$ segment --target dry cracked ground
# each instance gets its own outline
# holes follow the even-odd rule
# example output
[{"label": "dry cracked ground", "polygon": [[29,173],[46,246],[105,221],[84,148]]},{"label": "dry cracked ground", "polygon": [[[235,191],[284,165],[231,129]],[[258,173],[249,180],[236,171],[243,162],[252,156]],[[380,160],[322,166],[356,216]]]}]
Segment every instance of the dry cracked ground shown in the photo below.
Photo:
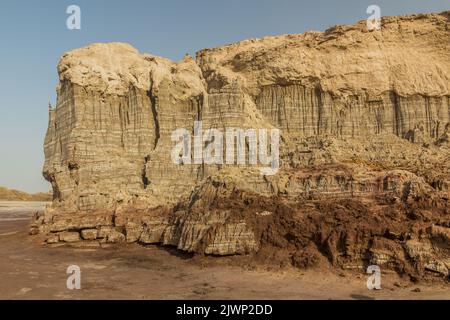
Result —
[{"label": "dry cracked ground", "polygon": [[[364,273],[323,270],[306,271],[289,269],[275,270],[253,265],[246,265],[246,257],[195,257],[183,254],[167,247],[151,246],[141,246],[137,244],[118,244],[103,248],[51,247],[43,245],[42,237],[28,237],[29,225],[32,215],[37,211],[43,210],[44,203],[0,202],[0,299],[450,299],[450,291],[447,284],[427,282],[413,283],[392,273],[382,273],[382,290],[367,290],[366,283],[368,277]],[[70,290],[66,288],[67,266],[76,264],[81,268],[81,290]]]}]

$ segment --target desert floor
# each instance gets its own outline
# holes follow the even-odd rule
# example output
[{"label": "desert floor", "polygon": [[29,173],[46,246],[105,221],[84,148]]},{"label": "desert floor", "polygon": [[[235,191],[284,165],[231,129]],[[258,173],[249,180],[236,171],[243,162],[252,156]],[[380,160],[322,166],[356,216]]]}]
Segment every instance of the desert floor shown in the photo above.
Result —
[{"label": "desert floor", "polygon": [[[135,244],[116,245],[103,248],[53,247],[44,246],[42,236],[28,236],[28,227],[32,213],[43,209],[44,203],[0,202],[0,299],[450,299],[450,287],[442,282],[414,284],[393,274],[382,274],[382,290],[368,290],[366,286],[367,276],[362,273],[290,270],[269,270],[264,267],[250,268],[236,265],[231,257],[218,258],[214,257],[193,257],[180,253],[174,249],[151,246],[145,247]],[[69,265],[78,265],[81,270],[81,290],[68,290],[66,284],[67,276],[66,271]]]}]

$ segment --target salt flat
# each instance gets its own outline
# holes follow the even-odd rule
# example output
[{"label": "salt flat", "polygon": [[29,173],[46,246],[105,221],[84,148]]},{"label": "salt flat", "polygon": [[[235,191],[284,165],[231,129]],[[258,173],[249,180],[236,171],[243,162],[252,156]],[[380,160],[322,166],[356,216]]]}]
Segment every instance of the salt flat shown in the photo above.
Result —
[{"label": "salt flat", "polygon": [[36,202],[14,201],[0,201],[0,221],[7,221],[30,220],[33,214],[37,212],[42,212],[48,203],[46,202]]},{"label": "salt flat", "polygon": [[3,208],[16,209],[32,209],[43,210],[46,205],[50,203],[48,202],[38,202],[18,201],[1,201],[0,199],[0,213]]}]

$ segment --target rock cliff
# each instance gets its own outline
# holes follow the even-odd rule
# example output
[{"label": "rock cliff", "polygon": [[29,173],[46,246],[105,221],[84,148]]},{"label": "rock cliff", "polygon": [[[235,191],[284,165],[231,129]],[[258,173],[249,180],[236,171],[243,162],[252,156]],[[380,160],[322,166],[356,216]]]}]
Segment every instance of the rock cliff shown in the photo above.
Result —
[{"label": "rock cliff", "polygon": [[[53,185],[54,200],[43,216],[36,217],[30,233],[47,233],[47,243],[89,241],[95,244],[110,242],[134,242],[175,246],[184,251],[215,255],[252,254],[258,259],[304,267],[325,263],[344,268],[361,268],[369,264],[376,264],[419,278],[428,275],[450,276],[450,148],[450,12],[383,18],[381,30],[367,31],[365,21],[351,26],[336,26],[325,31],[254,39],[198,52],[196,60],[188,56],[177,62],[139,52],[126,43],[95,44],[64,54],[58,66],[60,80],[56,107],[49,110],[49,126],[45,141],[44,177]],[[274,175],[262,175],[255,165],[207,164],[201,161],[177,166],[171,159],[172,133],[181,128],[193,133],[195,121],[201,121],[204,128],[280,129],[280,170]]]}]

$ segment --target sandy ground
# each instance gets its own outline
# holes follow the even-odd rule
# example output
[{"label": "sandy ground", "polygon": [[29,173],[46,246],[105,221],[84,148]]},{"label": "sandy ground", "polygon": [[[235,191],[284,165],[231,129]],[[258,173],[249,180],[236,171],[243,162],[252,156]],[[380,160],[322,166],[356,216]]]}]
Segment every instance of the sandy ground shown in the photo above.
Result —
[{"label": "sandy ground", "polygon": [[[230,266],[230,258],[192,258],[173,249],[154,246],[145,247],[135,244],[116,245],[105,248],[50,247],[43,245],[41,236],[28,236],[28,227],[31,215],[44,207],[42,203],[0,202],[0,299],[450,299],[450,287],[442,283],[427,283],[413,284],[392,274],[382,274],[382,290],[368,290],[366,286],[367,278],[364,274],[290,270],[278,271],[269,271],[263,268],[255,270],[243,267]],[[67,275],[66,270],[69,265],[78,265],[81,270],[81,290],[69,290],[66,286]]]}]

